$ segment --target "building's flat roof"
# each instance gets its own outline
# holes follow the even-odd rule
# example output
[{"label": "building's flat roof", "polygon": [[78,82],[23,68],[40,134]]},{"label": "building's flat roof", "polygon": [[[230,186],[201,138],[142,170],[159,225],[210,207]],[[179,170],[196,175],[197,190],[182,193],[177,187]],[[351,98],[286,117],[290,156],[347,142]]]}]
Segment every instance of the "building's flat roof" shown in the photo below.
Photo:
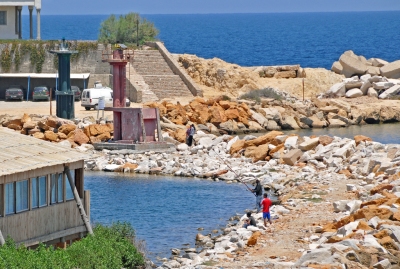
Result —
[{"label": "building's flat roof", "polygon": [[35,7],[40,9],[41,7],[41,0],[0,0],[0,6],[35,6]]},{"label": "building's flat roof", "polygon": [[[0,79],[1,77],[6,78],[29,78],[27,77],[34,78],[54,78],[54,79],[59,76],[58,75],[57,73],[0,73]],[[90,73],[81,73],[79,74],[70,74],[70,78],[73,79],[87,79],[90,75]]]},{"label": "building's flat roof", "polygon": [[20,134],[13,130],[4,127],[0,127],[0,176],[8,175],[12,174],[41,168],[84,160],[88,156],[74,149],[65,147],[29,136]]}]

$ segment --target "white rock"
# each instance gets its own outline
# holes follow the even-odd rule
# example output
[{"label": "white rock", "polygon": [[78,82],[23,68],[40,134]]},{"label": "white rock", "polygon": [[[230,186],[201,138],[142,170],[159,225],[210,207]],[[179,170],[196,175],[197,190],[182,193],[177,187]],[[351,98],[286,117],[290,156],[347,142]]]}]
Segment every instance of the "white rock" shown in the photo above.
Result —
[{"label": "white rock", "polygon": [[384,99],[389,98],[393,96],[398,94],[400,91],[400,85],[395,85],[386,90],[382,93],[379,96],[380,99]]},{"label": "white rock", "polygon": [[189,149],[189,146],[187,144],[183,143],[182,143],[178,145],[177,146],[177,150],[180,151],[185,151]]},{"label": "white rock", "polygon": [[371,88],[368,89],[367,94],[369,97],[378,97],[378,94],[376,90],[371,87]]},{"label": "white rock", "polygon": [[358,88],[353,88],[355,89],[352,89],[346,92],[345,96],[348,98],[356,98],[362,96],[363,96],[363,92]]},{"label": "white rock", "polygon": [[119,167],[120,167],[120,165],[114,164],[108,164],[110,165],[106,165],[104,168],[104,171],[108,171],[112,172]]},{"label": "white rock", "polygon": [[287,138],[284,144],[285,149],[287,149],[288,150],[297,148],[297,146],[298,136],[291,136]]},{"label": "white rock", "polygon": [[347,191],[356,191],[357,189],[357,187],[353,184],[346,184],[346,187]]},{"label": "white rock", "polygon": [[345,95],[346,94],[346,90],[345,83],[341,82],[342,83],[337,83],[332,86],[328,91],[327,93],[336,97],[341,97]]},{"label": "white rock", "polygon": [[356,211],[361,208],[360,207],[362,202],[363,201],[357,200],[353,200],[355,201],[348,202],[346,205],[346,210],[350,212],[350,214],[354,213]]}]

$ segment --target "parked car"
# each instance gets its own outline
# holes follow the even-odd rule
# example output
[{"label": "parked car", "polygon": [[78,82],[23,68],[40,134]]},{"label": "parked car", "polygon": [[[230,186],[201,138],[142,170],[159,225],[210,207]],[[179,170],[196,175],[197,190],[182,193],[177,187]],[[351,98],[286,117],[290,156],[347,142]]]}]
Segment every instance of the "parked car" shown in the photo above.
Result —
[{"label": "parked car", "polygon": [[47,87],[45,86],[37,86],[39,87],[35,87],[32,94],[32,101],[42,100],[46,100],[49,101],[50,99],[49,91]]},{"label": "parked car", "polygon": [[75,86],[71,86],[71,89],[74,94],[74,100],[76,101],[80,101],[81,99],[81,89],[80,91],[79,87]]},{"label": "parked car", "polygon": [[5,95],[5,99],[6,101],[13,100],[18,100],[23,101],[23,97],[24,95],[22,86],[14,85],[13,85],[6,89]]}]

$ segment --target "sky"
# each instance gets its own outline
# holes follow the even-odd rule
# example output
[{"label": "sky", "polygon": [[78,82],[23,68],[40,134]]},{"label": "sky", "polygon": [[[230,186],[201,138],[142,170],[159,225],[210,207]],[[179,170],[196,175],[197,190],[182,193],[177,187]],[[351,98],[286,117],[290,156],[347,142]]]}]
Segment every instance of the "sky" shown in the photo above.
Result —
[{"label": "sky", "polygon": [[142,14],[196,14],[219,13],[266,13],[289,12],[326,12],[349,11],[381,11],[400,10],[400,0],[42,0],[42,15],[72,15],[93,14],[125,14],[129,12],[134,12]]}]

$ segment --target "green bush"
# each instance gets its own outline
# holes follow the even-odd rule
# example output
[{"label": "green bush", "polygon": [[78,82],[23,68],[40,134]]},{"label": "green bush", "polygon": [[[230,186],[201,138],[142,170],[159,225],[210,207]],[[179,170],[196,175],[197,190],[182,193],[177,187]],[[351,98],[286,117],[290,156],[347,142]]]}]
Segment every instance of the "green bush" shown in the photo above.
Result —
[{"label": "green bush", "polygon": [[239,99],[253,100],[259,103],[260,101],[261,103],[261,98],[271,98],[276,100],[280,100],[283,98],[272,88],[264,88],[266,89],[252,90],[240,96],[239,95]]},{"label": "green bush", "polygon": [[6,244],[0,248],[0,268],[15,269],[19,268],[30,269],[48,269],[78,268],[83,269],[87,268],[94,269],[102,269],[139,268],[144,265],[144,257],[137,249],[133,243],[135,235],[134,231],[130,224],[117,222],[109,227],[98,225],[93,229],[95,236],[88,236],[74,243],[66,249],[55,249],[52,247],[47,247],[42,243],[34,250],[30,250],[23,246],[17,246],[12,240],[7,239]]},{"label": "green bush", "polygon": [[98,41],[108,44],[113,44],[118,41],[127,45],[137,45],[135,44],[143,45],[147,41],[154,41],[159,31],[155,27],[153,23],[145,19],[140,17],[139,13],[132,13],[132,12],[126,15],[122,15],[117,18],[115,15],[111,15],[111,16],[101,23]]}]

